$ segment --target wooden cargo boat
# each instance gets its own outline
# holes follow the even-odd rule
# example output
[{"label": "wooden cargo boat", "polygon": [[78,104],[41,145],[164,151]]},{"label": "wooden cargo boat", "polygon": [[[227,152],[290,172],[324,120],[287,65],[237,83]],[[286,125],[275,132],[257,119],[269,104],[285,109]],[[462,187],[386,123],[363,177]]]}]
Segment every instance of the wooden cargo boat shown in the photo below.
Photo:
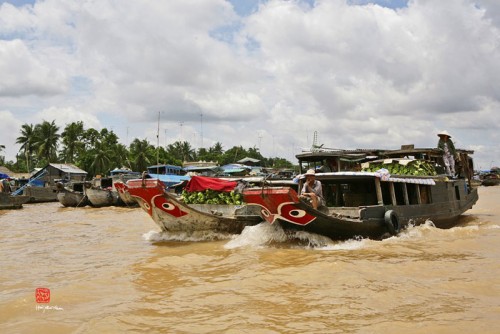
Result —
[{"label": "wooden cargo boat", "polygon": [[[187,203],[187,198],[168,190],[164,182],[158,179],[146,178],[134,180],[130,180],[125,184],[115,184],[120,191],[127,192],[136,199],[142,209],[148,213],[154,221],[163,231],[191,233],[195,231],[209,231],[235,234],[240,233],[247,226],[255,225],[263,221],[259,213],[259,207],[236,201],[229,201],[230,194],[234,195],[234,190],[238,185],[238,181],[219,178],[193,176],[184,188],[184,192],[190,193],[196,199],[191,203]],[[209,191],[224,201],[207,198]],[[263,178],[248,178],[246,182],[257,182]]]},{"label": "wooden cargo boat", "polygon": [[59,183],[56,186],[58,191],[57,194],[57,199],[63,206],[68,207],[83,207],[91,204],[85,192],[85,186],[89,182],[81,181],[75,181],[67,184]]},{"label": "wooden cargo boat", "polygon": [[[120,170],[116,169],[111,171],[110,176],[94,178],[86,187],[85,192],[91,204],[96,207],[113,206],[125,206],[136,205],[135,201],[126,202],[122,200],[118,191],[116,188],[116,183],[138,178],[140,173],[127,170]],[[127,200],[131,199],[123,197]]]},{"label": "wooden cargo boat", "polygon": [[[423,176],[390,174],[386,169],[374,172],[349,171],[317,173],[315,178],[322,183],[323,195],[327,204],[316,209],[299,197],[296,191],[288,187],[273,187],[251,188],[243,190],[244,199],[247,203],[261,206],[261,216],[271,224],[278,223],[286,230],[301,230],[326,236],[333,239],[344,239],[363,237],[378,239],[399,233],[404,228],[410,224],[419,225],[430,219],[437,228],[448,228],[455,225],[459,216],[473,206],[478,199],[477,189],[470,187],[472,172],[472,160],[467,156],[470,152],[461,150],[460,178],[451,179],[444,175]],[[433,163],[440,154],[436,149],[410,149],[403,150],[379,151],[377,156],[386,158],[386,162],[394,163],[395,157],[404,158],[405,162],[417,160],[408,156],[417,156]],[[304,181],[299,180],[299,190]]]},{"label": "wooden cargo boat", "polygon": [[30,199],[30,197],[23,195],[13,195],[10,193],[4,192],[0,192],[0,209],[18,209],[22,208],[23,204],[28,203]]},{"label": "wooden cargo boat", "polygon": [[500,177],[498,174],[494,173],[490,173],[483,176],[483,178],[481,184],[483,186],[493,186],[500,185]]}]

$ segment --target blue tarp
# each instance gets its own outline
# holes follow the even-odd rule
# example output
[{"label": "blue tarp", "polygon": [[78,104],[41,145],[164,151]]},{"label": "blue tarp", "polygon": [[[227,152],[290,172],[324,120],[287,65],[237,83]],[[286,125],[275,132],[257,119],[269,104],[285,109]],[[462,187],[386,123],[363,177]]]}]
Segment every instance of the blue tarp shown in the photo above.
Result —
[{"label": "blue tarp", "polygon": [[6,174],[2,173],[0,173],[0,179],[5,179],[10,177]]}]

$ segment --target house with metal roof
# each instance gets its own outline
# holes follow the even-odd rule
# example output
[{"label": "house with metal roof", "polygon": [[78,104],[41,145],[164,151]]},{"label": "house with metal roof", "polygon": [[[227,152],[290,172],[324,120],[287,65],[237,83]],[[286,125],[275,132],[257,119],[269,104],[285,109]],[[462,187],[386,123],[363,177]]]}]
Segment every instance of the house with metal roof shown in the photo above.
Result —
[{"label": "house with metal roof", "polygon": [[51,163],[49,164],[33,174],[31,177],[32,183],[37,186],[55,186],[58,181],[84,181],[86,178],[88,173],[85,171],[72,164],[60,163]]}]

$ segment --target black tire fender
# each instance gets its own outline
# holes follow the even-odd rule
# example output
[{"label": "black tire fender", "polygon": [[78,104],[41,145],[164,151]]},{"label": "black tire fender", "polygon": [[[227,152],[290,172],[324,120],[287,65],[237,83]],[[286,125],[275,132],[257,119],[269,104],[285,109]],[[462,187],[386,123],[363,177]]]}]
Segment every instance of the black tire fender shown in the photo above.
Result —
[{"label": "black tire fender", "polygon": [[384,216],[384,220],[386,227],[391,235],[395,235],[399,233],[401,228],[398,216],[397,215],[393,210],[390,210],[386,211]]}]

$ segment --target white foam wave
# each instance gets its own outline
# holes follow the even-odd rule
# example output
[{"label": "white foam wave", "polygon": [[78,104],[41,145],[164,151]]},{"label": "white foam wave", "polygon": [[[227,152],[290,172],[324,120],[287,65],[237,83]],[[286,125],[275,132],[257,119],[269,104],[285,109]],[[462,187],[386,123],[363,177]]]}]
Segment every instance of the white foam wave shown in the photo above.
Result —
[{"label": "white foam wave", "polygon": [[436,228],[433,222],[429,220],[428,219],[425,223],[415,226],[416,225],[410,223],[407,227],[407,228],[403,230],[396,236],[387,239],[385,240],[404,239],[413,239],[420,238],[425,235],[436,229]]},{"label": "white foam wave", "polygon": [[234,236],[232,240],[227,243],[224,247],[227,249],[231,249],[243,247],[248,246],[252,246],[257,247],[269,244],[275,242],[286,242],[287,238],[286,234],[281,227],[277,224],[272,225],[266,222],[264,222],[254,226],[246,226],[240,235]]},{"label": "white foam wave", "polygon": [[336,243],[322,247],[321,250],[356,250],[363,249],[367,248],[370,242],[370,240],[366,239],[352,239]]},{"label": "white foam wave", "polygon": [[227,249],[232,249],[244,247],[263,247],[273,245],[287,245],[288,247],[323,250],[352,250],[364,248],[367,245],[365,239],[343,241],[343,242],[334,241],[327,237],[303,231],[284,231],[279,224],[271,224],[264,222],[254,226],[247,226],[240,235],[234,236],[224,247]]},{"label": "white foam wave", "polygon": [[484,228],[489,229],[499,229],[500,227],[499,225],[489,225],[491,226],[487,226]]},{"label": "white foam wave", "polygon": [[165,232],[151,231],[143,234],[143,238],[147,241],[152,242],[165,242],[169,241],[192,242],[209,241],[230,239],[233,236],[230,234],[218,233],[210,231],[195,231],[191,233],[183,232],[174,233],[170,232]]}]

